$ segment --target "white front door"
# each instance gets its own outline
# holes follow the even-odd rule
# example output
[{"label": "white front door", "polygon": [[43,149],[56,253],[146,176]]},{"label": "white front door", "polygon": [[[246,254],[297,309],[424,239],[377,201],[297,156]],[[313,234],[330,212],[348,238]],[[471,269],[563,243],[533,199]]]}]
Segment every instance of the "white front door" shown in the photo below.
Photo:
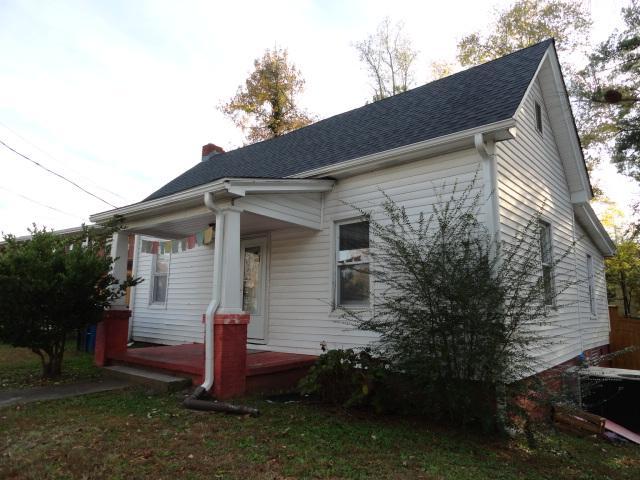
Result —
[{"label": "white front door", "polygon": [[265,237],[249,239],[241,241],[241,252],[243,279],[242,291],[243,293],[243,310],[250,313],[250,322],[248,328],[248,337],[249,341],[260,342],[264,342],[266,338],[266,322],[267,318],[266,303],[267,259],[266,254],[267,242]]}]

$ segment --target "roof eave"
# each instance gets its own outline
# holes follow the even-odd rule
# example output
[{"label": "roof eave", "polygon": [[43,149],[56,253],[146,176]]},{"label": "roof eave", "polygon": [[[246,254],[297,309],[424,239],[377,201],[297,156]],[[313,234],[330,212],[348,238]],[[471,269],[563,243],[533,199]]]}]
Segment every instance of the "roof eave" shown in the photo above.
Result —
[{"label": "roof eave", "polygon": [[223,178],[178,193],[91,215],[90,220],[96,223],[103,223],[115,218],[135,219],[153,215],[169,208],[175,209],[204,203],[204,193],[210,193],[225,194],[231,197],[245,196],[246,194],[267,193],[305,193],[324,192],[333,188],[334,180],[304,179],[272,179],[250,178]]},{"label": "roof eave", "polygon": [[588,202],[582,202],[580,203],[574,203],[573,207],[576,218],[580,224],[585,230],[590,239],[592,240],[602,255],[606,257],[611,257],[615,255],[616,249],[615,244],[610,237],[591,206]]},{"label": "roof eave", "polygon": [[360,157],[342,162],[294,174],[286,178],[311,178],[348,176],[382,168],[391,163],[395,164],[446,153],[466,148],[472,148],[475,134],[484,134],[486,139],[491,139],[497,142],[515,138],[516,119],[512,118],[507,119],[435,138]]},{"label": "roof eave", "polygon": [[357,158],[320,168],[303,172],[281,179],[243,178],[223,178],[174,194],[91,215],[90,220],[96,223],[103,223],[115,218],[136,218],[154,214],[169,207],[175,208],[190,205],[200,201],[207,192],[215,193],[224,192],[229,194],[242,196],[249,190],[253,193],[283,193],[329,191],[333,184],[329,184],[330,180],[321,180],[320,177],[336,177],[345,176],[381,168],[391,163],[395,164],[410,161],[422,157],[444,153],[473,146],[473,139],[476,134],[480,133],[496,141],[501,141],[514,138],[516,122],[513,117],[500,121],[474,128]]}]

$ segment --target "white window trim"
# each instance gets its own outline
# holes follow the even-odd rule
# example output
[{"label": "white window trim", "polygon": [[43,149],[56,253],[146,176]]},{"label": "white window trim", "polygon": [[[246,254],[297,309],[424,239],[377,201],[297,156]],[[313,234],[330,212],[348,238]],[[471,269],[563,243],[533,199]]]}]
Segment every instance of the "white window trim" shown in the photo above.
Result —
[{"label": "white window trim", "polygon": [[[554,228],[551,221],[541,216],[538,223],[539,228],[544,223],[549,229],[549,256],[551,260],[550,269],[551,267],[551,279],[552,303],[547,303],[545,298],[545,306],[553,309],[557,308],[556,287],[556,283],[555,266],[553,265],[554,259],[554,244],[553,240],[554,236]],[[545,265],[542,255],[542,251],[540,249],[540,262],[541,274],[544,275],[544,271],[543,269]],[[540,234],[538,229],[538,242],[540,242]]]},{"label": "white window trim", "polygon": [[165,274],[157,275],[156,272],[156,262],[159,254],[152,254],[152,258],[150,276],[150,282],[149,297],[148,306],[153,309],[166,309],[168,297],[171,266],[171,260],[172,256],[171,252],[165,254],[168,258],[168,269],[166,275],[166,289],[164,302],[154,302],[153,299],[154,286],[155,282],[155,277],[164,275]]},{"label": "white window trim", "polygon": [[[331,281],[330,283],[331,287],[330,297],[331,307],[330,316],[335,317],[341,316],[342,308],[338,302],[338,263],[340,226],[343,225],[368,221],[367,219],[361,216],[351,216],[345,216],[335,217],[331,225],[332,230],[331,235],[332,242],[331,243],[330,269]],[[373,298],[374,286],[373,277],[370,276],[369,287],[369,305],[364,305],[350,306],[348,309],[355,312],[373,312]],[[371,269],[371,261],[369,265]]]}]

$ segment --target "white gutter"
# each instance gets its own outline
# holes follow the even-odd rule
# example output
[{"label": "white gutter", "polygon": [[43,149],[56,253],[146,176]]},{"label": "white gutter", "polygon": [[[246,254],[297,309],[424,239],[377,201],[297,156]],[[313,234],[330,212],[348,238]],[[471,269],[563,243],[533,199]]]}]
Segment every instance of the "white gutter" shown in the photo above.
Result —
[{"label": "white gutter", "polygon": [[214,317],[220,303],[222,281],[222,270],[221,272],[224,225],[224,214],[216,207],[213,192],[206,192],[204,195],[204,202],[207,207],[216,214],[215,233],[214,247],[213,284],[212,298],[207,308],[205,318],[205,374],[203,383],[200,387],[208,391],[213,387],[214,377],[213,359],[214,355]]}]

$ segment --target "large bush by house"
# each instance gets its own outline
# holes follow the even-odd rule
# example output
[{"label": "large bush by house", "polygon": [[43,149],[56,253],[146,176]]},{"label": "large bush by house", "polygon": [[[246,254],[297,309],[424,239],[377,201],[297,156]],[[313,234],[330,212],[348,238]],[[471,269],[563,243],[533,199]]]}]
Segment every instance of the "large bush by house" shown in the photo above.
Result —
[{"label": "large bush by house", "polygon": [[[370,311],[343,309],[345,319],[357,328],[378,333],[380,339],[373,347],[372,355],[389,367],[384,376],[377,379],[378,384],[394,385],[396,395],[384,395],[385,401],[392,401],[391,409],[398,409],[404,401],[414,411],[457,423],[482,422],[486,427],[500,429],[521,410],[514,398],[521,396],[522,381],[538,370],[538,354],[552,342],[540,332],[552,309],[558,307],[559,296],[571,282],[555,273],[555,267],[568,252],[551,252],[545,241],[538,213],[510,241],[499,244],[481,221],[482,200],[473,183],[463,189],[455,187],[451,197],[435,206],[431,214],[411,215],[388,196],[378,212],[360,210],[360,214],[369,220],[371,244],[369,272],[374,292]],[[331,375],[326,366],[318,365],[315,375],[324,370],[325,390],[316,379],[315,393],[337,388],[326,377]],[[349,372],[341,372],[342,378],[353,379],[363,376],[361,365],[357,365]],[[546,268],[542,267],[541,256],[549,257]],[[314,392],[307,381],[306,391]]]}]

